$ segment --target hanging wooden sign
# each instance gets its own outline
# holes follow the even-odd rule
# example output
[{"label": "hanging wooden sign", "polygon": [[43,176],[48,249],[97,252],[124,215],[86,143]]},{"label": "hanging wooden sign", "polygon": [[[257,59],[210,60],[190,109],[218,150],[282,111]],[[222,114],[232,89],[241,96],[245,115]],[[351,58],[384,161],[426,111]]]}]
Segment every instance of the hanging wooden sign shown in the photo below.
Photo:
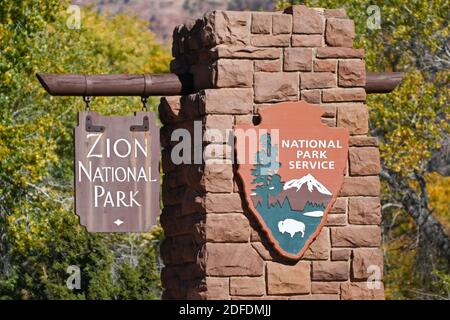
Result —
[{"label": "hanging wooden sign", "polygon": [[[349,134],[346,128],[330,128],[321,122],[322,110],[317,106],[302,102],[277,103],[260,111],[261,123],[256,127],[244,124],[236,126],[234,130],[257,130],[258,142],[253,152],[251,146],[243,147],[243,140],[235,139],[239,163],[238,173],[242,180],[249,209],[255,216],[276,250],[285,257],[299,259],[318,235],[326,221],[328,213],[335,201],[342,184],[347,160]],[[249,153],[246,158],[242,153]]]},{"label": "hanging wooden sign", "polygon": [[75,204],[76,213],[80,218],[80,222],[90,232],[147,232],[151,226],[155,225],[160,210],[159,201],[160,182],[159,169],[160,149],[159,144],[159,130],[156,126],[154,113],[150,112],[138,112],[133,116],[102,116],[94,112],[79,112],[78,125],[75,129]]}]

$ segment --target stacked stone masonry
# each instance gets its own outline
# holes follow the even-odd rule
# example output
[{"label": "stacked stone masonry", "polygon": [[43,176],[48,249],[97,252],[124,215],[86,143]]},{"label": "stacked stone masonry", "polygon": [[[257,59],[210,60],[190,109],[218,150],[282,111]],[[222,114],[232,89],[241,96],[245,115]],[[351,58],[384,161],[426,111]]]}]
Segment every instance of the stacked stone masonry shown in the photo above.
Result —
[{"label": "stacked stone masonry", "polygon": [[[345,11],[309,8],[302,5],[296,5],[282,12],[250,12],[214,11],[189,24],[179,26],[174,30],[172,72],[192,74],[198,93],[184,96],[162,98],[159,110],[163,127],[161,131],[163,178],[163,212],[160,220],[166,236],[161,248],[161,255],[165,266],[161,274],[165,299],[383,299],[381,233],[380,181],[378,176],[380,169],[379,149],[376,139],[368,136],[368,109],[366,105],[364,51],[352,47],[355,34],[353,21],[347,18]],[[347,127],[350,134],[348,162],[343,186],[324,227],[303,257],[298,261],[287,260],[276,253],[246,207],[241,185],[231,158],[234,152],[228,143],[227,129],[232,129],[235,124],[251,123],[255,112],[278,102],[303,100],[315,104],[323,110],[323,122],[329,126]],[[199,133],[206,159],[198,164],[173,164],[170,155],[177,142],[170,141],[172,133],[179,128]],[[192,159],[199,156],[192,140]],[[380,276],[376,281],[366,282],[371,275]],[[214,132],[224,133],[219,138]]]}]

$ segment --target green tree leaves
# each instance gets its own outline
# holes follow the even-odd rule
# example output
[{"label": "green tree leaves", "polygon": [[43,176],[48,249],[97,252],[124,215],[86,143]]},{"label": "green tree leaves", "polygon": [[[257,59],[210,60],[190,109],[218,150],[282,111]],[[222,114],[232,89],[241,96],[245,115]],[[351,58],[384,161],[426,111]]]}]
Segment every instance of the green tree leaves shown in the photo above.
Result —
[{"label": "green tree leaves", "polygon": [[[127,73],[166,72],[170,58],[168,50],[157,44],[146,23],[136,18],[124,15],[105,17],[88,10],[81,10],[81,29],[69,29],[67,25],[69,0],[5,1],[0,8],[0,109],[0,227],[0,299],[141,299],[158,298],[160,289],[156,247],[161,234],[157,231],[147,235],[115,235],[89,234],[81,227],[73,210],[73,152],[72,129],[76,123],[76,112],[84,108],[81,98],[49,96],[36,80],[35,72],[64,73]],[[139,98],[96,98],[92,103],[93,110],[106,114],[128,114],[141,108]],[[81,289],[72,291],[66,287],[68,265],[77,265],[81,271]],[[154,111],[155,99],[151,104]]]},{"label": "green tree leaves", "polygon": [[[448,186],[450,178],[430,171],[430,160],[437,155],[446,158],[442,146],[450,137],[449,68],[450,60],[448,15],[450,3],[444,0],[431,1],[419,0],[404,1],[400,0],[388,0],[380,2],[366,1],[317,0],[313,1],[278,1],[279,8],[295,3],[303,2],[310,7],[335,8],[345,8],[349,18],[354,20],[356,32],[354,46],[365,49],[366,68],[370,71],[404,71],[405,75],[399,87],[390,94],[370,95],[367,102],[370,112],[371,134],[379,138],[384,177],[391,177],[385,180],[382,194],[384,234],[387,298],[435,298],[436,283],[445,278],[436,276],[439,272],[432,273],[434,267],[448,275],[450,268],[449,262],[439,258],[444,252],[438,252],[436,242],[444,243],[448,235],[443,232],[424,232],[433,228],[417,223],[427,216],[427,224],[435,218],[448,228],[450,224],[450,194],[441,186]],[[374,13],[377,8],[380,18],[380,28],[372,28],[368,22]],[[413,195],[417,200],[415,206],[410,206],[408,210],[403,207]]]}]

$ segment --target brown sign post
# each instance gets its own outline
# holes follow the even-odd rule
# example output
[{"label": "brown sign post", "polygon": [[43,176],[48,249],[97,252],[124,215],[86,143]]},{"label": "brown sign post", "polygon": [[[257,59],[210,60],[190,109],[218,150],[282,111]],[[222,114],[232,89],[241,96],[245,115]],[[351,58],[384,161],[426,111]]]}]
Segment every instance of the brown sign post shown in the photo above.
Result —
[{"label": "brown sign post", "polygon": [[160,179],[159,172],[160,151],[159,146],[159,130],[155,124],[155,115],[151,112],[138,112],[133,116],[101,116],[94,112],[79,112],[78,125],[75,129],[75,192],[76,212],[80,219],[80,223],[86,227],[89,232],[145,232],[155,224],[160,211],[159,200]]}]

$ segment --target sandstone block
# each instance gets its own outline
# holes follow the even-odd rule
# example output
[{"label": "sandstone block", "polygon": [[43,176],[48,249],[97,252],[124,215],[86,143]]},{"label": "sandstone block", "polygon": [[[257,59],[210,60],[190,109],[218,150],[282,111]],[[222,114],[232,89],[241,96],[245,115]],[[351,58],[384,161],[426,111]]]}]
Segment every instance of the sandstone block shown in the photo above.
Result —
[{"label": "sandstone block", "polygon": [[258,112],[259,112],[265,108],[273,106],[273,104],[271,103],[263,103],[261,104],[255,104],[255,111]]},{"label": "sandstone block", "polygon": [[292,29],[292,16],[288,14],[273,14],[272,27],[272,32],[274,35],[283,34],[290,34]]},{"label": "sandstone block", "polygon": [[180,101],[181,96],[170,96],[166,97],[162,97],[158,108],[160,119],[163,124],[168,124],[178,122],[183,120],[180,112],[181,108]]},{"label": "sandstone block", "polygon": [[286,48],[284,51],[284,71],[312,71],[312,49],[306,48]]},{"label": "sandstone block", "polygon": [[242,214],[238,213],[233,213],[229,214],[206,214],[205,231],[205,236],[207,241],[214,242],[248,242],[250,235],[250,231],[248,219]]},{"label": "sandstone block", "polygon": [[367,176],[365,177],[344,177],[344,182],[339,195],[342,196],[380,196],[380,181],[378,176]]},{"label": "sandstone block", "polygon": [[172,264],[173,260],[173,258],[172,257],[174,253],[172,251],[172,244],[171,239],[169,236],[162,241],[160,248],[161,256],[162,260],[166,266],[167,265]]},{"label": "sandstone block", "polygon": [[380,199],[377,197],[349,197],[349,222],[352,224],[373,224],[377,225],[381,223],[381,208]]},{"label": "sandstone block", "polygon": [[225,213],[239,212],[243,212],[242,204],[240,195],[237,193],[207,193],[205,197],[203,206],[206,212]]},{"label": "sandstone block", "polygon": [[329,253],[331,245],[330,246],[329,232],[328,228],[324,227],[321,231],[317,237],[311,244],[305,253],[302,259],[311,260],[327,260],[329,257]]},{"label": "sandstone block", "polygon": [[346,18],[347,16],[345,10],[346,9],[325,9],[324,12],[324,16],[327,18]]},{"label": "sandstone block", "polygon": [[195,214],[191,215],[187,215],[175,218],[167,219],[170,220],[166,222],[166,226],[170,224],[174,229],[172,235],[169,231],[169,228],[164,228],[166,237],[167,236],[186,235],[191,233],[192,231],[192,227],[197,223],[200,221],[201,217],[199,214]]},{"label": "sandstone block", "polygon": [[290,295],[289,300],[338,300],[340,299],[339,294],[308,294],[304,295],[297,295],[291,296]]},{"label": "sandstone block", "polygon": [[358,49],[342,47],[324,47],[322,48],[318,48],[317,50],[316,57],[319,58],[339,58],[343,59],[356,58],[363,58],[364,56],[364,49]]},{"label": "sandstone block", "polygon": [[286,265],[275,262],[267,262],[267,280],[268,294],[297,294],[310,293],[311,288],[310,269],[310,262],[299,261],[294,265]]},{"label": "sandstone block", "polygon": [[162,163],[163,172],[165,173],[172,172],[176,170],[176,167],[174,163],[172,162],[171,157],[171,148],[164,148],[161,153]]},{"label": "sandstone block", "polygon": [[261,242],[262,240],[260,234],[260,233],[262,233],[258,225],[257,228],[254,224],[251,229],[251,241],[254,242]]},{"label": "sandstone block", "polygon": [[333,118],[322,117],[321,120],[321,122],[325,124],[330,127],[336,127],[336,120],[337,119]]},{"label": "sandstone block", "polygon": [[324,17],[319,14],[316,10],[309,8],[303,5],[294,5],[291,7],[286,9],[285,12],[293,14],[293,33],[310,34],[322,34],[324,31],[324,26],[325,24]]},{"label": "sandstone block", "polygon": [[203,175],[201,184],[204,191],[210,192],[214,192],[231,193],[233,190],[233,170],[231,162],[229,163],[217,163],[212,160],[206,160],[204,166]]},{"label": "sandstone block", "polygon": [[182,187],[177,187],[179,188],[174,188],[170,189],[166,188],[163,188],[162,193],[163,198],[163,202],[165,206],[179,205],[184,197],[185,196],[186,188]]},{"label": "sandstone block", "polygon": [[231,295],[254,296],[260,296],[264,295],[266,290],[264,277],[232,277],[230,280],[230,291]]},{"label": "sandstone block", "polygon": [[347,198],[337,197],[335,202],[329,213],[330,214],[343,214],[347,213],[347,205],[348,201]]},{"label": "sandstone block", "polygon": [[366,105],[362,104],[345,104],[338,107],[337,110],[337,127],[346,127],[349,131],[350,135],[361,134],[366,134],[368,131],[368,110]]},{"label": "sandstone block", "polygon": [[363,60],[357,59],[351,59],[347,60],[339,60],[338,80],[339,86],[344,87],[353,87],[357,86],[364,87],[366,83],[366,77],[365,64]]},{"label": "sandstone block", "polygon": [[251,43],[253,46],[260,47],[286,47],[290,45],[290,35],[286,34],[281,34],[277,35],[255,35],[251,36]]},{"label": "sandstone block", "polygon": [[378,140],[376,137],[362,136],[351,136],[349,140],[349,146],[352,147],[378,147]]},{"label": "sandstone block", "polygon": [[200,108],[203,114],[205,113],[212,114],[244,114],[251,113],[253,106],[253,90],[250,88],[223,88],[221,89],[206,89],[201,92],[200,101]]},{"label": "sandstone block", "polygon": [[271,33],[272,25],[272,15],[271,13],[261,12],[254,12],[253,14],[252,12],[252,17],[251,32],[257,34],[269,34]]},{"label": "sandstone block", "polygon": [[328,281],[344,281],[348,280],[349,276],[349,263],[345,261],[313,261],[312,266],[312,280],[317,281],[315,280]]},{"label": "sandstone block", "polygon": [[[226,165],[231,166],[232,149],[229,144],[215,143],[210,143],[204,147],[203,153],[203,157],[206,162],[213,164],[222,165]],[[213,192],[220,192],[218,191],[210,191]],[[223,192],[229,192],[227,191],[220,191]],[[211,182],[214,183],[213,179]],[[209,191],[208,189],[204,191]],[[225,183],[228,185],[228,182]]]},{"label": "sandstone block", "polygon": [[300,79],[301,89],[308,89],[327,88],[336,87],[336,74],[329,72],[313,73],[309,72],[307,73],[300,73]]},{"label": "sandstone block", "polygon": [[350,249],[333,249],[331,252],[331,260],[334,261],[348,261],[350,258],[351,253]]},{"label": "sandstone block", "polygon": [[253,118],[254,118],[253,114],[250,114],[246,115],[236,115],[235,118],[235,123],[236,125],[241,124],[253,124]]},{"label": "sandstone block", "polygon": [[346,226],[344,227],[337,227],[331,228],[331,241],[333,247],[379,247],[381,243],[381,229],[377,226]]},{"label": "sandstone block", "polygon": [[320,104],[321,98],[321,91],[317,89],[314,89],[310,90],[301,90],[301,100],[314,104]]},{"label": "sandstone block", "polygon": [[213,35],[215,39],[215,44],[249,45],[250,39],[250,24],[251,16],[250,12],[240,11],[213,11],[207,19],[212,25],[212,29],[214,30]]},{"label": "sandstone block", "polygon": [[205,293],[207,299],[220,300],[227,300],[230,298],[229,293],[229,289],[230,285],[229,282],[229,278],[213,277],[206,277],[205,282],[205,286],[207,289]]},{"label": "sandstone block", "polygon": [[378,175],[381,170],[379,149],[372,147],[360,147],[356,148],[352,147],[349,149],[350,171],[350,175],[354,176],[359,175],[359,176],[370,175]]},{"label": "sandstone block", "polygon": [[332,104],[321,104],[320,107],[324,113],[323,112],[322,117],[336,118],[336,107]]},{"label": "sandstone block", "polygon": [[366,101],[366,93],[364,88],[333,88],[329,89],[323,90],[323,94],[322,98],[323,102],[335,102],[356,101]]},{"label": "sandstone block", "polygon": [[297,100],[299,87],[299,76],[295,73],[271,73],[261,72],[259,73],[255,73],[254,79],[255,83],[255,100],[257,103],[286,101],[293,101]]},{"label": "sandstone block", "polygon": [[384,300],[384,290],[382,282],[376,284],[379,288],[369,288],[367,282],[355,282],[351,283],[350,282],[346,283],[341,283],[341,299],[346,300]]},{"label": "sandstone block", "polygon": [[264,295],[266,296],[233,296],[232,295],[231,300],[254,300],[287,300],[290,298],[287,296],[278,296],[274,295],[272,296],[268,296]]},{"label": "sandstone block", "polygon": [[352,278],[360,280],[366,280],[370,276],[377,278],[373,280],[381,281],[383,277],[383,253],[380,249],[376,248],[357,248],[353,250],[352,273]]},{"label": "sandstone block", "polygon": [[[228,142],[229,135],[233,127],[233,116],[231,115],[209,114],[204,117],[204,126],[205,130],[204,134],[203,141],[208,142],[213,142],[217,143],[224,142],[222,143]],[[221,135],[222,139],[218,139]]]},{"label": "sandstone block", "polygon": [[338,294],[340,291],[340,286],[339,282],[319,282],[313,281],[312,283],[311,290],[313,294]]},{"label": "sandstone block", "polygon": [[218,45],[210,50],[210,54],[213,59],[228,58],[251,59],[279,59],[281,56],[281,48],[266,48],[247,46],[236,46],[222,45]]},{"label": "sandstone block", "polygon": [[249,243],[242,244],[218,243],[206,243],[205,246],[205,263],[204,261],[206,275],[213,276],[262,276],[264,266],[263,261]]},{"label": "sandstone block", "polygon": [[313,68],[314,72],[336,72],[337,62],[337,60],[333,59],[315,59],[314,62],[314,66]]},{"label": "sandstone block", "polygon": [[214,83],[213,82],[213,75],[214,71],[213,68],[214,67],[209,64],[204,63],[200,63],[198,64],[192,65],[189,70],[189,72],[193,75],[194,87],[196,91],[212,87]]},{"label": "sandstone block", "polygon": [[273,258],[271,254],[264,244],[261,242],[252,242],[252,245],[261,257],[263,259],[267,261],[273,260]]},{"label": "sandstone block", "polygon": [[329,46],[338,47],[347,47],[351,48],[353,45],[353,39],[355,36],[355,29],[353,20],[347,19],[328,18],[326,25],[326,41]]},{"label": "sandstone block", "polygon": [[253,61],[249,60],[235,59],[221,59],[216,62],[214,66],[213,77],[214,86],[218,88],[241,87],[252,87],[253,83]]},{"label": "sandstone block", "polygon": [[180,282],[178,276],[178,267],[170,266],[166,266],[162,269],[161,274],[161,281],[165,290],[164,295],[172,299],[181,298],[179,287],[180,286]]},{"label": "sandstone block", "polygon": [[332,214],[327,216],[327,220],[326,225],[329,226],[342,226],[347,225],[347,216],[343,214]]},{"label": "sandstone block", "polygon": [[254,71],[257,72],[280,72],[281,70],[281,62],[280,58],[275,60],[258,60],[254,62]]},{"label": "sandstone block", "polygon": [[323,47],[323,36],[321,35],[306,35],[300,34],[298,35],[292,35],[292,39],[291,42],[293,47]]},{"label": "sandstone block", "polygon": [[171,136],[174,130],[175,130],[175,126],[171,125],[166,125],[160,128],[160,143],[162,148],[166,148],[171,146],[175,144],[171,141]]}]

